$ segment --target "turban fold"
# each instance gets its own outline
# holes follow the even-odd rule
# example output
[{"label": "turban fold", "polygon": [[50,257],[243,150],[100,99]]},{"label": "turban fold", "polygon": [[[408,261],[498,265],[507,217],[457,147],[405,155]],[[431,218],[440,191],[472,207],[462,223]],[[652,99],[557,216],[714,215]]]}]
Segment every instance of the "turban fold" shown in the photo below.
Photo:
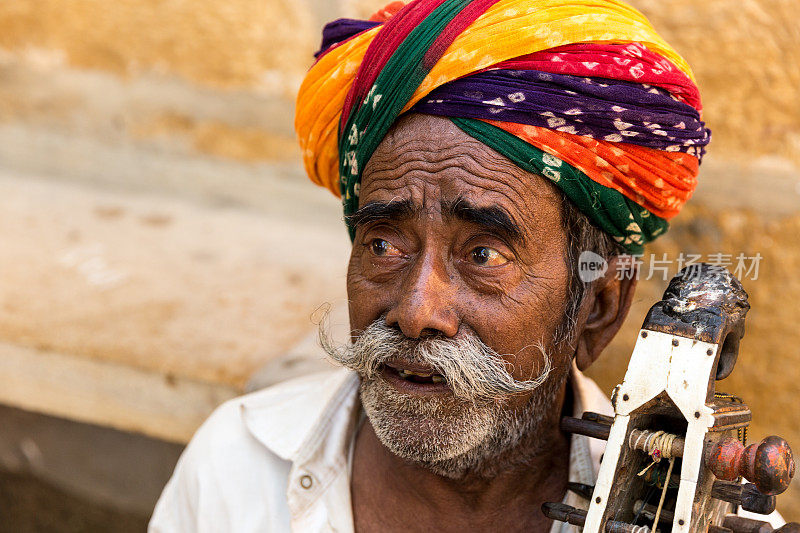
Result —
[{"label": "turban fold", "polygon": [[517,166],[548,178],[598,226],[631,253],[642,253],[643,245],[663,233],[695,189],[699,164],[711,136],[702,119],[700,97],[689,66],[655,31],[641,13],[617,0],[414,0],[406,5],[395,1],[368,21],[341,19],[325,27],[321,49],[298,94],[295,127],[299,137],[307,173],[314,182],[341,196],[346,216],[357,210],[361,172],[376,148],[401,113],[416,112],[447,117],[460,129],[513,161]]}]

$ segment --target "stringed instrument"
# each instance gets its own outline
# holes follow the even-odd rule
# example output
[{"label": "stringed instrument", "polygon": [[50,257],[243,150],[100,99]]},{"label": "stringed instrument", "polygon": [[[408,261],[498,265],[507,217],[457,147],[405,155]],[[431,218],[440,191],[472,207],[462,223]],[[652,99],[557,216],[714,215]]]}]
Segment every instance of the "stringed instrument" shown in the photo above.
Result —
[{"label": "stringed instrument", "polygon": [[[612,396],[615,417],[586,412],[581,419],[566,417],[561,422],[562,431],[608,440],[595,487],[570,483],[569,489],[589,499],[588,511],[557,503],[544,503],[543,511],[547,517],[582,527],[585,533],[614,532],[731,533],[774,532],[768,522],[737,516],[737,508],[765,516],[775,510],[775,495],[785,492],[794,473],[793,453],[784,439],[773,436],[747,446],[747,429],[751,419],[750,409],[737,397],[717,391],[716,384],[734,371],[749,305],[747,294],[738,280],[726,269],[701,263],[688,267],[671,280],[662,300],[651,307],[641,329],[623,382],[616,387]],[[777,530],[784,533],[800,531],[799,524],[789,523]]]}]

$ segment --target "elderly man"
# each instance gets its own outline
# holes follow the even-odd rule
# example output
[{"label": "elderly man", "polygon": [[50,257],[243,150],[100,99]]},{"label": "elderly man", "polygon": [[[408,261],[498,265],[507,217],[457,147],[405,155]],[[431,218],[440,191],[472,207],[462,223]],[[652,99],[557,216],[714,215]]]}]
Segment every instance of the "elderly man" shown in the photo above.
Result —
[{"label": "elderly man", "polygon": [[[310,178],[341,197],[353,245],[347,280],[352,344],[339,347],[322,335],[323,347],[346,369],[290,382],[226,403],[205,423],[186,450],[155,511],[151,531],[545,531],[571,527],[552,524],[540,511],[542,502],[563,500],[584,508],[588,503],[565,490],[568,480],[592,484],[601,450],[598,442],[559,432],[561,414],[611,410],[608,401],[581,372],[594,362],[619,329],[629,309],[635,286],[632,276],[618,276],[627,258],[661,233],[691,195],[709,133],[701,119],[699,95],[686,62],[659,37],[640,13],[615,0],[417,0],[391,4],[368,21],[340,20],[326,26],[322,48],[299,93],[296,125]],[[607,273],[589,284],[579,280],[577,257],[588,250],[609,260]]]}]

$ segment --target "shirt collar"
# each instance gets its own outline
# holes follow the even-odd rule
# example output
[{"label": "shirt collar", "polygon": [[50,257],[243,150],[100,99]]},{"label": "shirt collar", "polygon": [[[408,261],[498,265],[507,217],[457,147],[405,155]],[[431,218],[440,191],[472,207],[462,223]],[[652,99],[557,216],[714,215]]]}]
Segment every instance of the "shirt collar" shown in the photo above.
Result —
[{"label": "shirt collar", "polygon": [[325,427],[331,420],[340,419],[332,414],[343,407],[353,409],[357,406],[357,390],[359,381],[356,373],[345,369],[332,371],[294,379],[244,397],[241,403],[241,414],[245,427],[261,444],[284,460],[296,462],[303,456],[313,453],[314,449],[322,445],[330,428]]}]

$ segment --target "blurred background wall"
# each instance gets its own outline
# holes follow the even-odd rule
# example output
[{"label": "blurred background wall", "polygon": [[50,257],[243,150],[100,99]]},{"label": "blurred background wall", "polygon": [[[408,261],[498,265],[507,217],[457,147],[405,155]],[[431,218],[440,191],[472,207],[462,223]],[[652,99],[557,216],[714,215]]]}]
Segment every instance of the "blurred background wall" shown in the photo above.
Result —
[{"label": "blurred background wall", "polygon": [[[344,273],[349,244],[341,224],[338,201],[304,179],[292,127],[294,95],[318,45],[322,23],[340,16],[367,16],[384,2],[369,0],[10,0],[0,3],[0,399],[2,422],[16,429],[0,437],[0,513],[14,505],[37,509],[39,496],[69,502],[53,520],[68,530],[92,529],[98,506],[128,513],[132,522],[116,521],[117,529],[140,529],[183,444],[216,404],[243,392],[323,365],[312,341],[316,308],[327,301],[333,305],[336,325],[343,328]],[[698,193],[669,233],[647,252],[676,259],[680,252],[761,255],[758,279],[744,281],[753,305],[737,369],[719,388],[743,396],[754,412],[751,440],[777,432],[800,452],[800,333],[796,316],[800,309],[800,35],[795,0],[632,0],[695,69],[714,139],[701,170]],[[661,275],[641,281],[632,313],[622,333],[590,373],[607,392],[622,378],[638,327],[648,307],[661,295],[666,283]],[[800,483],[778,502],[786,517],[800,521]],[[142,463],[150,465],[147,479],[141,478]]]}]

